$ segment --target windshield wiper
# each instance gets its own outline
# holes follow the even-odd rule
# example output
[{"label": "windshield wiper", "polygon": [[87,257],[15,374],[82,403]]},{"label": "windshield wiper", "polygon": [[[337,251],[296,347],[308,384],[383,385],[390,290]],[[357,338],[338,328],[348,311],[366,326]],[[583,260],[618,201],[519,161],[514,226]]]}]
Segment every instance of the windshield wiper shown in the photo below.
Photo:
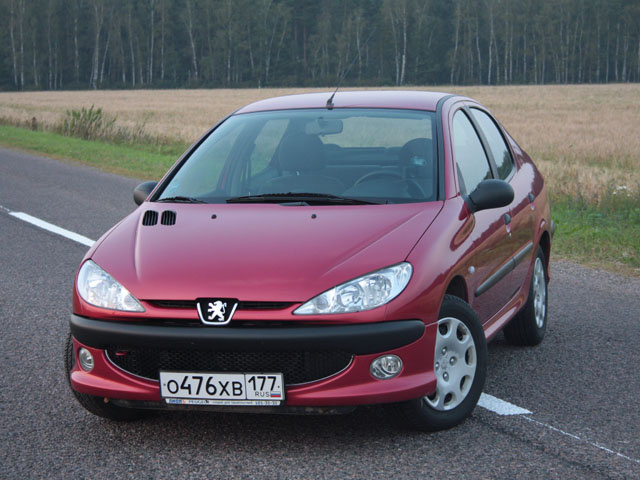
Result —
[{"label": "windshield wiper", "polygon": [[206,203],[205,201],[195,198],[183,196],[175,196],[173,197],[169,197],[156,200],[156,202],[185,203]]},{"label": "windshield wiper", "polygon": [[286,203],[297,202],[306,203],[310,205],[368,205],[379,204],[376,202],[368,201],[359,199],[328,194],[310,193],[300,193],[289,192],[285,193],[279,193],[256,195],[233,197],[227,199],[226,203]]}]

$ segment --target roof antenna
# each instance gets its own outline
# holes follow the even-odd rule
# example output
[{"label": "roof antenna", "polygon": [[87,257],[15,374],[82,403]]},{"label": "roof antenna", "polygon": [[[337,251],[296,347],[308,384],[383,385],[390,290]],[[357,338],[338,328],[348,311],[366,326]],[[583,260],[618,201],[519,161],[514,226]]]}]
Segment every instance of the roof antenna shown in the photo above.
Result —
[{"label": "roof antenna", "polygon": [[[326,108],[330,110],[334,108],[333,99],[334,97],[340,87],[343,80],[351,69],[355,63],[359,55],[356,54],[348,68],[344,71],[339,80],[336,88],[332,94],[329,98],[326,103]],[[364,44],[362,48],[364,49],[368,44],[372,36],[376,29],[373,28]]]}]

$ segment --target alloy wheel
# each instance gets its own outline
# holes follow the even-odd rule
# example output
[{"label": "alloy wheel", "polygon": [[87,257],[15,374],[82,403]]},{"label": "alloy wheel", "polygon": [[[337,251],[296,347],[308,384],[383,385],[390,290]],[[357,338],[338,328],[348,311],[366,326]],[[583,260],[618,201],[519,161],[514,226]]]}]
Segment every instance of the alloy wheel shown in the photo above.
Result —
[{"label": "alloy wheel", "polygon": [[546,297],[547,293],[546,288],[546,279],[543,264],[541,259],[537,257],[534,265],[533,280],[534,310],[537,328],[541,328],[544,326],[546,315]]},{"label": "alloy wheel", "polygon": [[438,322],[436,342],[434,357],[434,369],[437,379],[437,385],[436,392],[432,395],[424,397],[424,401],[435,410],[444,411],[450,410],[456,407],[465,399],[471,388],[476,371],[477,364],[476,347],[472,335],[465,323],[455,318],[447,317]]}]

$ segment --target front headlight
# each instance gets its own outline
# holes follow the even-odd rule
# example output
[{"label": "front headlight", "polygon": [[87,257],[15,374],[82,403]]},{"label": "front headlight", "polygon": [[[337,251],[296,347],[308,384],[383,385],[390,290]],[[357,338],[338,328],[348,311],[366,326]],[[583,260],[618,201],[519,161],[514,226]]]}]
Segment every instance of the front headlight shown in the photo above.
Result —
[{"label": "front headlight", "polygon": [[92,260],[88,260],[82,266],[78,275],[77,286],[78,294],[88,303],[97,307],[115,310],[134,312],[144,312],[145,310],[135,297],[132,296],[128,290],[107,273]]},{"label": "front headlight", "polygon": [[410,263],[405,262],[379,270],[339,285],[315,297],[296,309],[293,313],[301,315],[329,314],[365,311],[381,306],[391,301],[402,292],[410,280],[412,273],[412,267]]}]

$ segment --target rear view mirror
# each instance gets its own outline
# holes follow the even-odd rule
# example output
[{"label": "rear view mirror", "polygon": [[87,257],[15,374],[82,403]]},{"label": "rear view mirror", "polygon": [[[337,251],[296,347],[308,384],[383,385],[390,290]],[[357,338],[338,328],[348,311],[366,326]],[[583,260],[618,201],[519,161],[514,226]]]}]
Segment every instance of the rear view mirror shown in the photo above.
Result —
[{"label": "rear view mirror", "polygon": [[342,120],[336,119],[328,120],[321,117],[305,125],[305,134],[310,135],[323,135],[338,134],[343,131],[343,124]]},{"label": "rear view mirror", "polygon": [[470,206],[472,212],[483,210],[508,206],[514,200],[514,191],[510,184],[503,180],[495,179],[490,179],[481,181],[474,191],[469,194]]},{"label": "rear view mirror", "polygon": [[149,182],[144,182],[140,184],[134,189],[133,196],[134,200],[137,205],[141,205],[157,185],[158,182],[148,181]]}]

